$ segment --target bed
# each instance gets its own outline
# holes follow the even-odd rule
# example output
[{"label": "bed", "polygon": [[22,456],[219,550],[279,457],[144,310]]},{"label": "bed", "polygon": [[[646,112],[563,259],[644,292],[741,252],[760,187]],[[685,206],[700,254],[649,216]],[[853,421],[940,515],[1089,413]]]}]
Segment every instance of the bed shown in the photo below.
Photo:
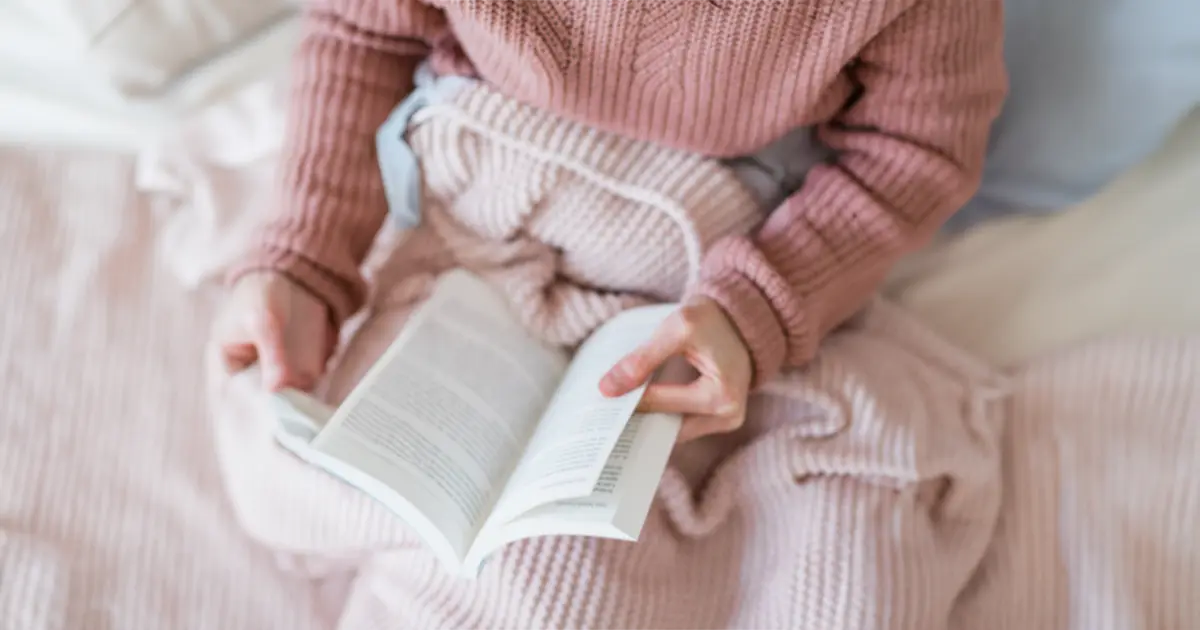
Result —
[{"label": "bed", "polygon": [[[229,78],[230,57],[206,69],[187,61],[158,76],[156,98],[124,98],[146,86],[136,80],[109,94],[105,106],[40,90],[5,91],[6,104],[24,103],[27,126],[6,115],[0,169],[0,284],[8,304],[0,328],[0,614],[5,628],[335,628],[347,595],[343,581],[310,580],[284,571],[241,533],[233,519],[211,448],[201,371],[203,343],[219,292],[209,280],[233,248],[218,237],[258,202],[277,147],[278,76],[293,25],[278,6],[245,20],[252,37],[241,58],[271,69],[254,81]],[[1194,277],[1200,261],[1200,115],[1192,115],[1157,154],[1086,202],[1055,216],[1007,220],[941,241],[904,261],[885,292],[959,346],[998,366],[1020,370],[1047,360],[1087,364],[1100,344],[1144,343],[1147,339],[1186,344],[1200,336],[1200,297]],[[1057,582],[1065,597],[1107,599],[1107,615],[1063,618],[1061,627],[1176,627],[1187,590],[1200,588],[1200,542],[1184,525],[1200,517],[1200,490],[1194,478],[1199,401],[1160,418],[1109,416],[1102,428],[1075,421],[1010,433],[1016,473],[1006,482],[1038,486],[1038,453],[1055,460],[1058,547],[1046,547],[1089,575],[1068,574]],[[977,594],[963,608],[976,616],[1029,602],[996,600]],[[1122,579],[1140,568],[1161,578],[1160,591]],[[1188,363],[1151,381],[1186,388]],[[204,252],[199,264],[178,265],[181,246]],[[129,125],[146,108],[157,112],[161,125]],[[194,142],[218,133],[240,137],[242,143]]]}]

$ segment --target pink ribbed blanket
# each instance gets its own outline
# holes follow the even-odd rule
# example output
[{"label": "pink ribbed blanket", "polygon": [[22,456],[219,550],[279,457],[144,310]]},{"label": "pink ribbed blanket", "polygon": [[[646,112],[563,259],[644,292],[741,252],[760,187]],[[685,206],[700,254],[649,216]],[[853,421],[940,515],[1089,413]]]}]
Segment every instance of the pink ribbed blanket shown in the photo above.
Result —
[{"label": "pink ribbed blanket", "polygon": [[[1000,406],[1002,379],[882,303],[831,341],[815,365],[769,382],[755,397],[745,429],[678,450],[638,544],[575,538],[540,539],[511,546],[473,584],[448,577],[403,524],[367,498],[280,452],[271,442],[271,419],[242,388],[219,388],[216,395],[228,409],[217,418],[218,444],[237,514],[250,533],[297,569],[314,576],[358,569],[361,588],[342,620],[347,628],[400,625],[416,627],[892,627],[924,630],[943,627],[990,541],[1000,501]],[[438,273],[452,266],[467,266],[501,287],[527,326],[552,342],[572,345],[621,308],[647,299],[677,299],[696,278],[704,248],[719,236],[748,229],[759,217],[752,199],[718,162],[588,129],[472,87],[451,104],[424,110],[409,139],[421,162],[425,185],[423,225],[381,254],[370,309],[337,363],[324,395],[338,401],[391,340]]]}]

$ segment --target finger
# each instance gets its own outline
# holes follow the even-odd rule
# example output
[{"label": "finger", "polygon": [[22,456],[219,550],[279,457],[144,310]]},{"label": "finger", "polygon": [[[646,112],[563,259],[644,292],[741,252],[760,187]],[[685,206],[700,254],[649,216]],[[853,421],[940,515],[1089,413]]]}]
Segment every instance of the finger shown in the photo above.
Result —
[{"label": "finger", "polygon": [[687,416],[683,420],[677,442],[681,443],[691,441],[705,436],[730,432],[740,428],[744,421],[744,414],[723,416],[705,416],[699,415]]},{"label": "finger", "polygon": [[654,376],[654,383],[683,385],[691,383],[702,376],[689,362],[687,357],[676,354],[666,360]]},{"label": "finger", "polygon": [[288,329],[284,346],[285,358],[287,365],[284,371],[284,380],[279,386],[293,388],[309,392],[317,383],[322,373],[328,356],[326,351],[329,346],[328,334],[324,326],[314,327],[318,338],[312,338],[313,329],[306,326],[293,326]]},{"label": "finger", "polygon": [[716,379],[709,377],[700,377],[687,384],[682,385],[657,382],[647,388],[639,404],[638,411],[688,414],[702,416],[736,417],[744,413],[745,394]]},{"label": "finger", "polygon": [[283,327],[278,318],[269,313],[265,313],[256,322],[252,329],[258,354],[264,388],[273,391],[289,387],[289,383],[294,377],[288,361],[288,355],[283,334]]},{"label": "finger", "polygon": [[338,345],[338,332],[332,323],[328,323],[325,329],[325,339],[324,350],[322,358],[322,363],[328,362],[332,357],[336,350]]},{"label": "finger", "polygon": [[254,364],[257,359],[257,352],[254,344],[249,342],[224,343],[217,349],[225,371],[230,374],[242,371]]},{"label": "finger", "polygon": [[687,341],[687,329],[675,321],[678,318],[672,317],[658,329],[650,340],[626,356],[607,372],[601,380],[600,389],[605,396],[614,397],[623,395],[645,383],[666,360],[683,349]]},{"label": "finger", "polygon": [[717,413],[715,400],[708,382],[701,380],[697,380],[688,385],[654,384],[648,387],[638,405],[638,411],[646,413],[664,413],[698,415],[709,415]]}]

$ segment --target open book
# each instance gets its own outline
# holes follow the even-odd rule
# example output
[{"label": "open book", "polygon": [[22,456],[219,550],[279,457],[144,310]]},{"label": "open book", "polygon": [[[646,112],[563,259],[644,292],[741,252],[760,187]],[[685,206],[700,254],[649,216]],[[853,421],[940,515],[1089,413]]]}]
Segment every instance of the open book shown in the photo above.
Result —
[{"label": "open book", "polygon": [[602,375],[623,356],[646,340],[674,306],[643,307],[622,313],[597,330],[572,357],[533,338],[515,318],[502,296],[490,285],[465,271],[443,275],[429,299],[414,313],[400,335],[335,412],[297,392],[282,392],[273,398],[280,423],[276,438],[283,446],[376,499],[407,522],[453,573],[475,577],[488,556],[510,541],[546,535],[579,535],[636,541],[678,434],[678,416],[634,413],[644,387],[618,398],[604,398],[597,389]]}]

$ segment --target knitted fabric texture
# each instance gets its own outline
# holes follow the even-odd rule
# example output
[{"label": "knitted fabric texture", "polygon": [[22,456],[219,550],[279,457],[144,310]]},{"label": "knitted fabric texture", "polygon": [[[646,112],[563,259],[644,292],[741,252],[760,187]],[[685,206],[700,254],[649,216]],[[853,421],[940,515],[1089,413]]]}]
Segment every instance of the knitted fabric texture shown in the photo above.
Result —
[{"label": "knitted fabric texture", "polygon": [[602,131],[715,157],[750,154],[798,127],[811,127],[838,158],[813,168],[801,189],[778,207],[754,235],[737,235],[709,251],[700,290],[720,302],[749,344],[759,380],[809,359],[821,337],[863,305],[898,257],[922,244],[976,190],[989,129],[1004,96],[1001,0],[890,0],[860,4],[831,0],[779,2],[577,2],[566,0],[461,1],[457,0],[317,0],[311,4],[296,64],[279,200],[251,254],[231,273],[234,279],[251,270],[272,269],[287,274],[326,300],[339,323],[365,301],[360,266],[387,212],[372,135],[411,88],[414,67],[425,56],[442,72],[470,72],[504,95]]},{"label": "knitted fabric texture", "polygon": [[[418,230],[381,239],[371,270],[374,290],[365,316],[370,325],[350,329],[343,364],[325,383],[325,397],[336,402],[347,395],[382,344],[389,344],[413,306],[426,296],[437,276],[453,267],[466,267],[501,288],[525,327],[552,344],[572,346],[580,342],[597,326],[629,306],[679,299],[698,279],[703,252],[718,237],[747,229],[759,218],[757,206],[733,175],[716,160],[596,131],[514,101],[484,87],[472,87],[457,95],[452,104],[426,108],[414,122],[409,142],[421,160],[424,183],[424,221]],[[218,432],[233,430],[221,454],[233,471],[250,465],[241,481],[231,484],[233,494],[248,492],[248,503],[271,499],[271,487],[280,476],[307,478],[304,492],[316,510],[316,518],[343,518],[325,507],[352,500],[389,539],[399,531],[393,517],[324,475],[284,456],[291,472],[263,475],[256,471],[259,455],[239,452],[245,448],[274,452],[270,425],[218,422]],[[357,530],[343,543],[348,547],[363,539]],[[277,546],[283,540],[277,530],[271,539]]]},{"label": "knitted fabric texture", "polygon": [[[669,610],[697,605],[720,613],[688,627],[736,626],[741,606],[809,607],[806,591],[834,580],[843,587],[838,596],[810,607],[837,618],[844,598],[882,587],[926,589],[915,577],[869,583],[874,576],[830,553],[838,549],[892,547],[891,531],[888,512],[834,486],[837,478],[811,475],[795,485],[767,465],[753,479],[776,480],[776,497],[800,493],[821,479],[830,492],[809,512],[795,514],[789,533],[825,553],[779,581],[793,587],[756,594],[759,572],[740,561],[744,555],[795,558],[797,550],[742,536],[739,544],[691,574],[648,567],[641,601],[628,598],[632,555],[597,555],[600,543],[563,538],[505,552],[530,564],[508,570],[524,579],[468,591],[443,579],[419,543],[399,534],[406,547],[366,562],[311,544],[327,566],[281,571],[268,548],[247,538],[241,525],[254,520],[246,495],[258,497],[259,516],[295,541],[317,543],[361,528],[363,513],[351,510],[339,518],[339,498],[282,466],[260,415],[237,412],[252,400],[240,380],[204,392],[197,367],[219,295],[174,272],[212,262],[206,243],[245,238],[247,222],[225,221],[208,231],[194,207],[137,191],[133,159],[124,155],[0,148],[0,206],[14,211],[0,213],[0,293],[17,305],[0,318],[0,401],[0,626],[7,630],[203,630],[427,628],[570,626],[555,620],[589,611],[610,620],[624,606],[662,597]],[[1200,391],[1200,336],[1119,339],[1048,354],[1015,368],[1002,424],[1000,516],[982,562],[953,607],[951,630],[1106,630],[1191,628],[1200,616],[1200,562],[1194,524],[1200,521]],[[673,549],[684,555],[751,530],[759,493],[731,497],[732,508],[708,537],[665,536],[666,503],[656,506],[645,540],[627,548],[656,561]],[[841,391],[851,392],[863,369],[894,365],[887,336],[851,328],[829,348],[857,338],[864,354],[854,358],[831,349],[825,369]],[[251,491],[236,493],[215,454],[210,413],[216,413],[222,430],[245,437],[234,445],[260,460],[241,460]],[[257,173],[233,184],[219,178],[222,207],[256,208]],[[674,467],[684,479],[703,476],[688,460],[715,461],[728,472],[763,457],[720,458],[681,448]],[[925,396],[940,380],[919,381],[899,366],[883,380],[909,398]],[[728,590],[680,593],[670,583],[701,576]],[[883,622],[858,627],[905,627],[911,607],[897,605]],[[471,623],[488,611],[502,610],[533,623]],[[707,506],[719,495],[715,472],[712,484],[691,483]],[[850,605],[837,622],[811,625],[813,629],[855,628]],[[390,340],[383,312],[372,316],[380,345]],[[282,507],[319,507],[309,492],[331,501],[324,511],[286,512]],[[844,515],[841,532],[821,529],[829,514]],[[810,442],[763,441],[807,454]],[[798,426],[815,424],[800,410],[784,420]],[[434,607],[448,623],[418,623]],[[903,413],[919,414],[918,402],[898,400]],[[982,317],[977,305],[963,304],[961,317]],[[842,484],[863,486],[865,477],[843,475]],[[415,558],[407,576],[395,562]],[[918,556],[912,571],[923,571],[927,560]],[[363,341],[360,362],[372,359]],[[313,580],[302,569],[323,569]],[[903,490],[883,495],[900,501]]]},{"label": "knitted fabric texture", "polygon": [[[245,382],[214,379],[218,444],[230,494],[241,524],[293,571],[316,579],[358,572],[357,588],[342,621],[345,628],[390,627],[870,627],[937,628],[947,623],[954,602],[986,550],[1000,502],[998,399],[1003,380],[881,303],[833,341],[812,367],[767,381],[752,400],[747,425],[738,432],[677,450],[638,544],[558,536],[517,543],[505,549],[474,583],[453,579],[403,523],[369,498],[285,453],[272,442],[273,418]],[[396,335],[441,271],[465,266],[499,286],[525,324],[551,342],[572,345],[620,309],[648,300],[678,299],[697,278],[704,249],[719,237],[747,229],[757,218],[756,206],[733,176],[714,160],[598,132],[477,87],[446,106],[425,110],[410,136],[424,170],[426,222],[397,243],[383,246],[367,314],[350,339],[322,393],[331,403],[342,399]]]}]

